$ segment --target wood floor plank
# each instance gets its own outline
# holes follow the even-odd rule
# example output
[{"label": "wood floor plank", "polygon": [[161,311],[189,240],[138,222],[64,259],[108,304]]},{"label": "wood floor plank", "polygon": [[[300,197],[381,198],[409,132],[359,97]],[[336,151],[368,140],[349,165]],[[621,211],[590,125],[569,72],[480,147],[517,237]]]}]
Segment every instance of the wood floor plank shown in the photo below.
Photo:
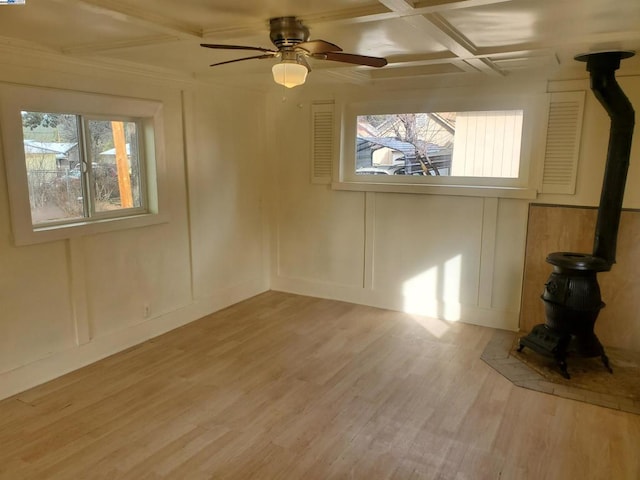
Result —
[{"label": "wood floor plank", "polygon": [[475,480],[607,478],[638,480],[640,471],[637,447],[640,443],[640,416],[517,388],[479,359],[493,330],[340,302],[269,291],[65,376],[0,402],[0,480],[72,479],[147,480],[172,479],[307,479],[430,479]]}]

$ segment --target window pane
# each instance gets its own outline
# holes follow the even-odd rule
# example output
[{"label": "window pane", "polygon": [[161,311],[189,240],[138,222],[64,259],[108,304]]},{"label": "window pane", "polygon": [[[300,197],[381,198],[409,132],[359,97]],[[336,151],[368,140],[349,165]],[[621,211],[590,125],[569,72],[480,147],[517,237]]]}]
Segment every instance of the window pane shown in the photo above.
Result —
[{"label": "window pane", "polygon": [[64,220],[80,218],[84,217],[81,178],[79,166],[78,131],[78,123],[76,115],[39,112],[23,112],[22,117],[24,147],[32,221],[33,225]]},{"label": "window pane", "polygon": [[522,110],[503,111],[441,112],[357,116],[356,173],[374,175],[417,175],[507,178],[517,178],[519,174],[520,152],[523,114]]},{"label": "window pane", "polygon": [[106,212],[116,210],[141,207],[142,203],[141,193],[142,189],[139,159],[137,126],[135,122],[103,120],[88,120],[88,153],[91,164],[92,178],[92,183],[94,190],[94,207],[96,212]]}]

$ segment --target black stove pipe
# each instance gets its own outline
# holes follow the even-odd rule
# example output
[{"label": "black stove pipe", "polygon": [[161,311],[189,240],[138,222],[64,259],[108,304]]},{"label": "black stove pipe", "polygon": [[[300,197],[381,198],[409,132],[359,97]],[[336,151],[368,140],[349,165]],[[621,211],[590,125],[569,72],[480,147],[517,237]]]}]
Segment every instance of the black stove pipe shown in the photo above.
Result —
[{"label": "black stove pipe", "polygon": [[596,273],[610,270],[615,261],[616,245],[629,162],[635,114],[631,104],[615,80],[615,71],[620,67],[620,60],[632,56],[634,52],[604,52],[577,56],[576,60],[587,62],[587,69],[590,73],[592,91],[609,115],[611,124],[607,156],[595,234],[593,255],[568,252],[556,252],[548,255],[546,261],[553,265],[553,271],[546,284],[542,298],[545,304],[545,324],[536,325],[528,335],[520,338],[518,352],[528,347],[542,354],[554,357],[561,372],[566,379],[570,378],[567,368],[567,355],[571,352],[586,357],[600,356],[605,367],[612,373],[608,358],[594,331],[594,325],[600,310],[603,306]]},{"label": "black stove pipe", "polygon": [[607,272],[615,262],[617,238],[628,169],[635,121],[634,109],[617,82],[614,74],[620,65],[620,60],[634,55],[634,52],[618,51],[586,54],[576,57],[576,60],[587,62],[587,69],[590,73],[591,88],[595,96],[606,110],[611,120],[610,134],[606,164],[595,232],[593,256],[604,259],[608,265]]}]

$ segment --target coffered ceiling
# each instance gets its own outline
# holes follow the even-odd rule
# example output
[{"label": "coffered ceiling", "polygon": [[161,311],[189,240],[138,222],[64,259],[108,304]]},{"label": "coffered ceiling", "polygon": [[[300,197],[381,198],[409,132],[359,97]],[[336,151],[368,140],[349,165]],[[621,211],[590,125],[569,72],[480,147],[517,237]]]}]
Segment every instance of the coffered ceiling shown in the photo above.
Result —
[{"label": "coffered ceiling", "polygon": [[[0,5],[0,47],[31,50],[87,59],[130,68],[142,68],[220,82],[246,83],[257,86],[270,84],[272,59],[246,61],[210,68],[209,64],[246,56],[248,52],[203,49],[199,43],[228,43],[270,48],[268,18],[295,15],[311,29],[311,39],[323,39],[338,45],[346,52],[387,58],[389,64],[381,70],[327,61],[310,60],[316,81],[379,82],[407,78],[465,76],[471,73],[503,77],[526,71],[554,78],[583,76],[584,65],[573,61],[574,55],[587,51],[618,49],[640,50],[640,1],[635,0],[308,0],[65,0],[27,0],[25,5]],[[640,72],[640,61],[635,56],[625,67],[626,71]]]}]

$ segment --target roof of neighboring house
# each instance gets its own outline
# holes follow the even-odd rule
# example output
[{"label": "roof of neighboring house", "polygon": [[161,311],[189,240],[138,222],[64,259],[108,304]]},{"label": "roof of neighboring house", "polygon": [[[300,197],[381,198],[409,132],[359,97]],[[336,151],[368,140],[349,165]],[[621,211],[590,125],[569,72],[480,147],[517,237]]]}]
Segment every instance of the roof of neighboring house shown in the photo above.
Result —
[{"label": "roof of neighboring house", "polygon": [[393,150],[399,151],[406,155],[415,155],[416,148],[413,144],[392,138],[388,137],[383,138],[375,137],[358,137],[359,141],[365,142],[389,148]]},{"label": "roof of neighboring house", "polygon": [[63,142],[40,142],[32,140],[28,140],[24,139],[24,149],[26,154],[66,154],[75,147],[77,146],[77,143]]},{"label": "roof of neighboring house", "polygon": [[[403,141],[390,137],[358,137],[358,142],[362,144],[369,143],[392,149],[400,152],[407,156],[411,157],[415,156],[416,146],[408,142]],[[426,149],[427,155],[435,155],[440,153],[443,149],[443,147],[432,143],[428,143]]]},{"label": "roof of neighboring house", "polygon": [[[105,155],[105,156],[109,155],[114,156],[116,155],[116,151],[115,147],[110,149],[109,149],[98,154],[101,155]],[[127,155],[130,155],[131,154],[130,149],[130,145],[128,142],[126,145],[126,151]]]},{"label": "roof of neighboring house", "polygon": [[380,132],[374,127],[370,123],[359,120],[357,123],[357,136],[362,138],[363,137],[372,137],[379,136]]}]

